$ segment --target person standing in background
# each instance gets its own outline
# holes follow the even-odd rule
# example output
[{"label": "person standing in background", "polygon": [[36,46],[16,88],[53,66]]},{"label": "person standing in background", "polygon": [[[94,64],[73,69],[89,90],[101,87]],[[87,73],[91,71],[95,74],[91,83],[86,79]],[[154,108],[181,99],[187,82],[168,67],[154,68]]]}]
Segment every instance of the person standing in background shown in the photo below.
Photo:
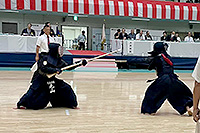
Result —
[{"label": "person standing in background", "polygon": [[78,40],[79,50],[85,50],[85,42],[86,40],[85,31],[83,31],[81,32],[83,33],[78,36]]}]

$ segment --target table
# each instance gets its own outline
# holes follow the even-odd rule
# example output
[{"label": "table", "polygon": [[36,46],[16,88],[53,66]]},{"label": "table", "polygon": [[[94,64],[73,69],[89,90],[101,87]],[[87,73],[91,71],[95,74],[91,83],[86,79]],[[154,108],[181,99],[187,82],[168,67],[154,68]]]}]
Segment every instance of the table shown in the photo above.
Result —
[{"label": "table", "polygon": [[[32,37],[33,36],[28,36],[12,35],[0,35],[0,52],[13,53],[23,52],[28,53],[35,53],[36,49],[36,42],[38,38],[38,36]],[[60,37],[55,37],[55,42],[56,42],[60,44],[62,44],[62,38]]]},{"label": "table", "polygon": [[[110,40],[111,48],[113,52],[115,50],[121,48],[124,50],[120,54],[127,56],[148,56],[148,52],[153,50],[153,45],[158,41],[149,41],[127,40],[119,40],[113,39],[115,40]],[[200,42],[165,42],[168,43],[169,47],[167,51],[172,57],[199,57],[200,53]]]}]

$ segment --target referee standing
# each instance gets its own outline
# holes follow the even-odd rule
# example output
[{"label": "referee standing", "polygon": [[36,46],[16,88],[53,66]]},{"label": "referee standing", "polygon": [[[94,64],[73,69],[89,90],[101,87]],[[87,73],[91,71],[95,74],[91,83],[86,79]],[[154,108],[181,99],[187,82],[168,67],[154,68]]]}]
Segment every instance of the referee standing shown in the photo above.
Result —
[{"label": "referee standing", "polygon": [[42,57],[42,55],[46,55],[49,51],[49,46],[48,48],[49,43],[51,43],[55,42],[53,37],[50,36],[50,27],[49,25],[45,25],[44,27],[44,31],[45,33],[43,35],[39,36],[37,41],[36,44],[36,53],[35,60],[38,61],[39,59],[39,54],[40,52]]},{"label": "referee standing", "polygon": [[78,36],[79,50],[85,50],[85,42],[86,40],[85,31],[82,31],[82,34]]}]

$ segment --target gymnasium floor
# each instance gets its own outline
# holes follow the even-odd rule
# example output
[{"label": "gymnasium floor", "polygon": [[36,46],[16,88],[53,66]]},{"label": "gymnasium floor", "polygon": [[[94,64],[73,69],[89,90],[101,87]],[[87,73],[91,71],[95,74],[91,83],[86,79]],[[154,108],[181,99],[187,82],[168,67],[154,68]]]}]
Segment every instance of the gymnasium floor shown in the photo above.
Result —
[{"label": "gymnasium floor", "polygon": [[[19,69],[14,70],[6,69],[1,69],[0,73],[0,91],[1,89],[0,98],[0,132],[12,133],[15,132],[19,133],[23,132],[38,133],[46,133],[50,132],[63,133],[67,132],[74,133],[102,132],[109,133],[121,132],[139,133],[194,133],[195,129],[195,124],[192,120],[192,117],[188,117],[187,114],[180,116],[166,101],[165,103],[155,116],[145,115],[140,114],[140,106],[146,89],[149,84],[144,83],[146,80],[155,78],[155,73],[145,71],[107,72],[81,72],[77,71],[71,72],[64,72],[58,77],[63,79],[67,82],[73,81],[74,88],[78,96],[78,99],[80,110],[75,110],[67,108],[48,108],[41,110],[19,110],[13,109],[21,96],[25,93],[28,88],[32,74],[30,71]],[[178,74],[185,83],[193,90],[193,80],[191,76],[191,71],[181,72]]]}]

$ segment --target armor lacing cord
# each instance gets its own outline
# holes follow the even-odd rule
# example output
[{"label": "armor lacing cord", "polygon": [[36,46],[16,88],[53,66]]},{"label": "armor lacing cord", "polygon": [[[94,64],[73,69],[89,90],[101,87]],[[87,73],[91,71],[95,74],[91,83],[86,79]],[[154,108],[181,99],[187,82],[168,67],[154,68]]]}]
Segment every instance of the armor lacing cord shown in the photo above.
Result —
[{"label": "armor lacing cord", "polygon": [[169,60],[171,59],[168,59],[165,55],[161,53],[162,56],[165,61],[171,66],[173,66],[173,63]]}]

